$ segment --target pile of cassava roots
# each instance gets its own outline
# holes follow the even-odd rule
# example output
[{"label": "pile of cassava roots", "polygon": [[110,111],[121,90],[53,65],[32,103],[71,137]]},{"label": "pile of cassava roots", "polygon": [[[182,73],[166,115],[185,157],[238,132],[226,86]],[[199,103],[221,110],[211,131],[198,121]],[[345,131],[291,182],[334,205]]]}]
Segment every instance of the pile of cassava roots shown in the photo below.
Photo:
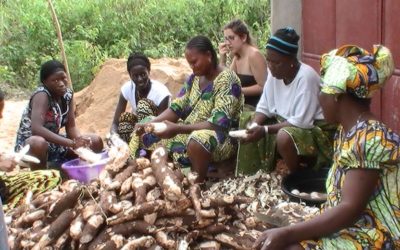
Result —
[{"label": "pile of cassava roots", "polygon": [[309,218],[318,212],[318,208],[311,208],[300,204],[287,202],[280,188],[280,176],[270,173],[259,172],[252,176],[244,176],[226,180],[207,185],[195,183],[196,175],[190,172],[187,176],[168,162],[166,149],[160,146],[153,151],[150,160],[145,158],[129,159],[129,151],[127,145],[115,138],[109,149],[110,160],[98,178],[85,185],[73,180],[66,181],[56,189],[31,197],[28,193],[24,204],[6,213],[6,221],[11,249],[123,249],[249,249],[263,230],[277,226],[261,220],[254,213],[262,213],[278,220],[282,226],[298,222]]}]

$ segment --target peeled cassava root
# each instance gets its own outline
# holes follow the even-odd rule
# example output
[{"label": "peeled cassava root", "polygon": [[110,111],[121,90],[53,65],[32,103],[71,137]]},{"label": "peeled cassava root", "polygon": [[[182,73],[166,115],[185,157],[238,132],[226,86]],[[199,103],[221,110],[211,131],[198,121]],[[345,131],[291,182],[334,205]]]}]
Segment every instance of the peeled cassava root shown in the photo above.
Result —
[{"label": "peeled cassava root", "polygon": [[160,133],[164,132],[167,128],[167,124],[163,122],[152,122],[154,123],[149,123],[145,125],[144,129],[146,133]]},{"label": "peeled cassava root", "polygon": [[159,147],[155,149],[151,156],[151,164],[153,172],[159,186],[161,186],[164,194],[165,198],[171,201],[177,201],[182,195],[182,188],[179,180],[172,169],[168,165],[167,159],[168,155],[167,149],[163,147]]}]

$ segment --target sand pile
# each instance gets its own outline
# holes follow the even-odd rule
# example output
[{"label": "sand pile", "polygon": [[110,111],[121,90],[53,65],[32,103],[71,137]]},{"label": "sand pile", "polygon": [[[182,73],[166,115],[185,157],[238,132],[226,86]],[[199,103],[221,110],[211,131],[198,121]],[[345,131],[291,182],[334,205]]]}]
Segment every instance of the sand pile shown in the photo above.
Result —
[{"label": "sand pile", "polygon": [[[129,78],[126,68],[126,59],[111,59],[106,61],[99,72],[89,86],[75,94],[77,121],[78,128],[83,132],[97,133],[103,137],[108,133],[112,120],[120,92],[120,88]],[[175,59],[163,58],[159,59],[151,60],[151,72],[150,77],[161,82],[166,84],[174,97],[180,89],[187,76],[192,72],[185,59]]]}]

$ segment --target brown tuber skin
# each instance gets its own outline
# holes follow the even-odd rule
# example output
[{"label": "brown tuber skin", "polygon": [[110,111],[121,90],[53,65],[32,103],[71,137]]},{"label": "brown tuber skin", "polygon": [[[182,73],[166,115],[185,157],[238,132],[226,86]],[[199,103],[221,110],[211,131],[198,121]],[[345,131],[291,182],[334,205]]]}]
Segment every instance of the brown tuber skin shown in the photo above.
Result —
[{"label": "brown tuber skin", "polygon": [[110,240],[113,235],[121,235],[125,237],[128,237],[135,233],[143,235],[147,235],[155,233],[156,229],[157,228],[143,221],[139,220],[137,221],[132,221],[115,225],[110,228],[105,229],[90,243],[89,250],[93,250],[97,247],[96,246],[106,242]]},{"label": "brown tuber skin", "polygon": [[137,165],[137,169],[139,170],[143,170],[143,169],[151,167],[150,161],[148,159],[144,158],[137,158],[136,161]]},{"label": "brown tuber skin", "polygon": [[54,219],[56,218],[67,209],[69,209],[74,208],[76,204],[81,193],[81,187],[76,187],[76,188],[59,199],[54,205],[50,212],[49,216]]},{"label": "brown tuber skin", "polygon": [[70,209],[63,211],[62,213],[57,219],[52,222],[47,233],[43,235],[39,241],[32,249],[35,250],[39,250],[49,245],[60,237],[68,228],[70,224],[76,215],[76,212]]},{"label": "brown tuber skin", "polygon": [[121,249],[122,250],[133,250],[141,248],[147,248],[151,247],[154,243],[155,241],[153,237],[151,236],[142,236],[142,237],[128,241]]},{"label": "brown tuber skin", "polygon": [[89,243],[94,237],[98,231],[105,221],[102,215],[98,214],[95,214],[90,217],[83,230],[82,235],[80,238],[80,243],[82,244]]},{"label": "brown tuber skin", "polygon": [[131,208],[125,211],[123,211],[107,219],[107,223],[110,225],[114,225],[133,220],[140,218],[142,218],[144,215],[153,213],[161,211],[165,209],[166,205],[165,201],[157,200],[155,201],[142,203],[142,204],[134,206]]},{"label": "brown tuber skin", "polygon": [[155,235],[155,238],[158,244],[164,248],[167,249],[172,249],[170,250],[176,249],[177,243],[177,242],[169,238],[167,234],[166,233],[162,231],[158,231]]},{"label": "brown tuber skin", "polygon": [[82,215],[78,215],[72,222],[70,228],[70,234],[71,238],[75,240],[79,240],[80,237],[83,231],[84,225],[85,225],[84,222]]},{"label": "brown tuber skin", "polygon": [[179,180],[172,169],[168,166],[167,159],[168,155],[167,151],[165,147],[159,147],[154,150],[151,156],[151,162],[153,173],[160,187],[162,187],[163,192],[165,198],[171,201],[177,201],[182,195],[182,188],[180,184]]}]

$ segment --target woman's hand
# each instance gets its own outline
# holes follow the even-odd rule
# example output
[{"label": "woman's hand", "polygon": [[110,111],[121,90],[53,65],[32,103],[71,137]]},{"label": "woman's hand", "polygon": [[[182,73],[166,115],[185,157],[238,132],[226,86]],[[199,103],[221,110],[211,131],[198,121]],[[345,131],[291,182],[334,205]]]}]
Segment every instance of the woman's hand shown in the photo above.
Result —
[{"label": "woman's hand", "polygon": [[283,249],[291,243],[288,239],[290,235],[286,227],[282,227],[282,228],[269,229],[269,230],[264,231],[261,235],[256,241],[253,246],[254,249],[269,250],[276,250]]},{"label": "woman's hand", "polygon": [[0,171],[10,172],[11,171],[16,167],[17,163],[14,158],[15,157],[1,157],[0,162]]},{"label": "woman's hand", "polygon": [[142,136],[145,132],[145,127],[148,126],[149,123],[136,123],[134,129],[134,133],[139,136]]},{"label": "woman's hand", "polygon": [[168,121],[163,121],[167,126],[167,127],[163,132],[155,133],[154,134],[158,136],[160,138],[164,139],[168,139],[174,137],[181,132],[179,130],[179,125],[175,123]]},{"label": "woman's hand", "polygon": [[254,142],[259,140],[265,136],[265,130],[264,126],[256,125],[251,128],[247,129],[247,137],[242,139],[241,142],[245,144],[247,143]]},{"label": "woman's hand", "polygon": [[226,55],[229,51],[228,46],[226,43],[220,43],[218,47],[219,51],[219,55],[222,56]]},{"label": "woman's hand", "polygon": [[87,147],[87,148],[91,147],[92,143],[91,139],[92,138],[83,136],[79,136],[73,139],[74,144],[73,142],[73,148],[75,149],[81,147]]}]

